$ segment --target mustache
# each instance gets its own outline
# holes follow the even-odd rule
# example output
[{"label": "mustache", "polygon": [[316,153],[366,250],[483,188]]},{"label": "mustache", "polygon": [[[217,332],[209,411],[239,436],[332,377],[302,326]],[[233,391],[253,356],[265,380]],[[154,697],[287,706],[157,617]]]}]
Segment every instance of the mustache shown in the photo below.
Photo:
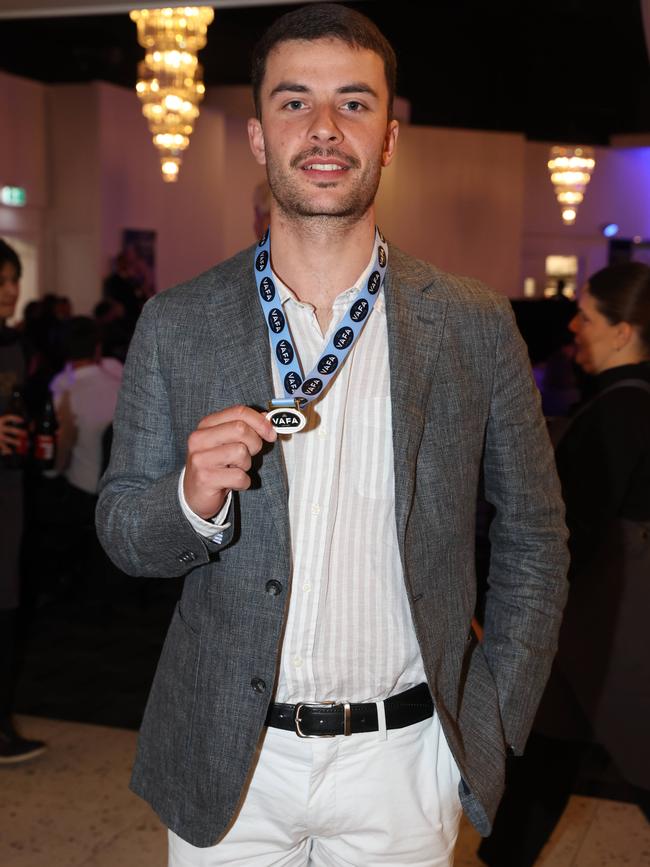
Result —
[{"label": "mustache", "polygon": [[298,168],[307,160],[314,157],[323,158],[332,158],[342,162],[349,168],[359,168],[361,164],[360,160],[353,156],[346,154],[335,148],[321,148],[315,147],[298,153],[290,162],[291,168]]}]

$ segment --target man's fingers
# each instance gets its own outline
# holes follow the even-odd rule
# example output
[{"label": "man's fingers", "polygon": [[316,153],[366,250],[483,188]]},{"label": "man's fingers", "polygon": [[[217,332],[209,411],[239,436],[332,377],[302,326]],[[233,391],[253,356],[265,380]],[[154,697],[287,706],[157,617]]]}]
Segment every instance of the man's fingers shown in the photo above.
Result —
[{"label": "man's fingers", "polygon": [[230,424],[242,424],[252,429],[262,439],[269,442],[277,440],[277,434],[264,414],[249,407],[238,405],[211,414],[201,419],[197,427],[198,430]]},{"label": "man's fingers", "polygon": [[242,491],[247,490],[251,484],[251,479],[248,473],[241,469],[234,467],[223,467],[219,474],[219,484],[214,487],[214,492],[231,490]]},{"label": "man's fingers", "polygon": [[252,427],[242,420],[237,420],[198,429],[191,434],[188,440],[188,453],[191,454],[218,448],[230,444],[243,444],[251,455],[257,454],[262,448],[264,440]]},{"label": "man's fingers", "polygon": [[191,471],[199,477],[203,474],[216,472],[228,467],[237,468],[247,472],[252,466],[252,454],[244,443],[237,442],[222,445],[215,448],[209,448],[205,450],[192,452],[188,457],[188,464]]}]

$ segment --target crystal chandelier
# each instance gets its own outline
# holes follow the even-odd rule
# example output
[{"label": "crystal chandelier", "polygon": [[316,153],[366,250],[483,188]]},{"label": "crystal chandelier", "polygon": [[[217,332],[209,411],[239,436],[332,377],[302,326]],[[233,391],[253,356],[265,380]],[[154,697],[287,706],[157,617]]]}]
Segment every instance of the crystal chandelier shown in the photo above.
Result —
[{"label": "crystal chandelier", "polygon": [[594,152],[592,148],[586,147],[564,147],[556,146],[551,148],[548,167],[558,202],[562,211],[562,218],[566,226],[575,223],[578,205],[583,201],[585,190],[595,166]]},{"label": "crystal chandelier", "polygon": [[205,91],[202,79],[202,68],[197,59],[197,52],[206,45],[207,28],[214,18],[212,7],[181,7],[177,8],[145,9],[130,11],[130,17],[137,24],[138,41],[145,49],[145,59],[138,66],[137,93],[142,103],[142,110],[153,136],[153,142],[160,155],[163,180],[170,183],[177,180],[183,152],[188,145]]}]

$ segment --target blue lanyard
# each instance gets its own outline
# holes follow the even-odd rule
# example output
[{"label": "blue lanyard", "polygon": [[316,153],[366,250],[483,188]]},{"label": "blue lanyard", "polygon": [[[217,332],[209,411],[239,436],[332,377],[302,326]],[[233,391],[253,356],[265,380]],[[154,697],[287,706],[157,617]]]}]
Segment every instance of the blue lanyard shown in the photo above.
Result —
[{"label": "blue lanyard", "polygon": [[373,266],[363,288],[350,304],[328,344],[311,371],[304,378],[298,354],[293,342],[272,273],[270,257],[270,229],[260,241],[254,260],[254,270],[258,291],[258,296],[267,323],[273,353],[286,396],[285,401],[303,408],[326,388],[331,378],[338,372],[359,336],[373,308],[384,281],[388,258],[386,241],[376,227]]}]

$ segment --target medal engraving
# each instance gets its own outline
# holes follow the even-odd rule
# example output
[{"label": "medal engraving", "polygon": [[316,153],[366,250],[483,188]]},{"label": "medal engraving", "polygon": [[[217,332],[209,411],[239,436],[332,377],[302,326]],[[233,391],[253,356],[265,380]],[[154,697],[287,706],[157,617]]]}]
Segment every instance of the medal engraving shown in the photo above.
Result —
[{"label": "medal engraving", "polygon": [[306,418],[300,410],[292,407],[275,407],[266,414],[266,418],[270,421],[275,431],[279,434],[292,434],[300,431],[306,426]]}]

